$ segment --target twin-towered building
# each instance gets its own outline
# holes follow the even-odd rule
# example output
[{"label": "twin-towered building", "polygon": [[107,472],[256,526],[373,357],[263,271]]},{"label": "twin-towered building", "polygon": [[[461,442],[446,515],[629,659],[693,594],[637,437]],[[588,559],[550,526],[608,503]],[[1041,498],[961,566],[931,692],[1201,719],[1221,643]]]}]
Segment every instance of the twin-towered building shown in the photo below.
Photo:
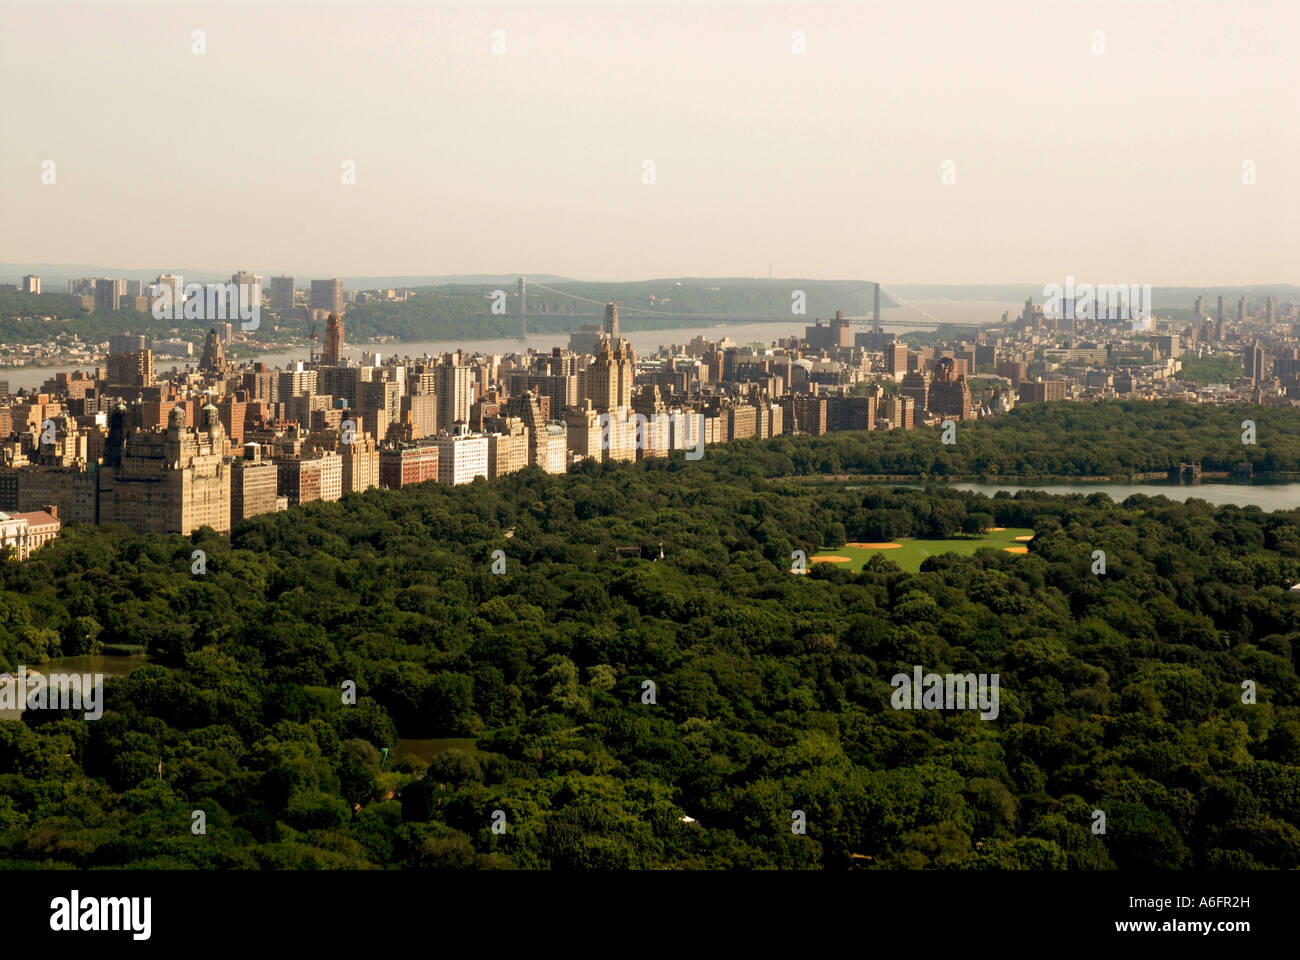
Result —
[{"label": "twin-towered building", "polygon": [[231,529],[229,444],[216,407],[209,403],[202,408],[198,428],[189,429],[184,408],[172,408],[165,432],[127,430],[128,406],[120,401],[112,413],[102,462],[96,471],[98,523],[123,523],[135,531],[155,533],[190,532],[206,525],[222,533]]}]

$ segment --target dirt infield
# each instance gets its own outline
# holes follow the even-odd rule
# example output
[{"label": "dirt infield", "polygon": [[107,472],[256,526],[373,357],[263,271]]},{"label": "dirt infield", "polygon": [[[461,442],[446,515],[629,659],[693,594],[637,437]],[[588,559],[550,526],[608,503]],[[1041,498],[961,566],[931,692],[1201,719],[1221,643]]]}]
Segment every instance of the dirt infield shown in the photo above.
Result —
[{"label": "dirt infield", "polygon": [[1027,554],[1029,549],[1025,546],[1009,546],[1004,548],[1005,551],[1015,554]]},{"label": "dirt infield", "polygon": [[878,550],[900,548],[902,545],[898,543],[886,542],[870,543],[856,542],[846,543],[846,547],[861,549],[869,549]]},{"label": "dirt infield", "polygon": [[810,558],[810,562],[815,563],[825,562],[840,563],[852,562],[850,558],[841,556],[815,556]]}]

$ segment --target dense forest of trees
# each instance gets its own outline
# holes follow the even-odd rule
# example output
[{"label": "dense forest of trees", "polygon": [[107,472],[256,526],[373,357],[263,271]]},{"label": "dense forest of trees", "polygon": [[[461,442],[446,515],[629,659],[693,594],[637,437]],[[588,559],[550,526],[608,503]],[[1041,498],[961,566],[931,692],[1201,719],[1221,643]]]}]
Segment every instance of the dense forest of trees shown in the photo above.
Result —
[{"label": "dense forest of trees", "polygon": [[[200,342],[210,325],[201,321],[177,319],[155,319],[151,312],[139,312],[134,310],[100,311],[87,310],[69,295],[54,293],[31,294],[17,293],[0,293],[0,343],[10,346],[42,343],[62,335],[77,336],[87,343],[101,343],[116,335],[126,333],[145,335],[150,338],[168,338],[175,336]],[[232,321],[237,327],[241,321],[236,315]],[[51,318],[48,323],[40,318]]]},{"label": "dense forest of trees", "polygon": [[[1082,477],[1127,477],[1134,473],[1162,471],[1181,462],[1201,462],[1205,471],[1300,472],[1300,410],[1287,407],[1229,406],[1166,401],[1103,401],[1099,402],[1026,403],[1001,416],[957,425],[955,444],[943,445],[940,430],[890,431],[861,434],[833,432],[810,442],[781,437],[752,453],[759,469],[771,476],[830,474],[904,475],[935,478]],[[1254,443],[1243,443],[1243,422],[1254,422]]]},{"label": "dense forest of trees", "polygon": [[[530,470],[489,483],[368,492],[243,522],[228,539],[205,529],[191,537],[140,537],[120,528],[71,527],[26,563],[0,563],[0,668],[127,644],[145,645],[152,662],[109,681],[101,720],[30,709],[21,720],[0,720],[0,867],[657,868],[1300,868],[1300,603],[1286,588],[1300,577],[1300,511],[1277,513],[1139,497],[978,496],[949,489],[811,486],[772,480],[828,457],[869,457],[875,436],[732,443],[700,460],[582,467],[561,478]],[[977,516],[1038,531],[1027,555],[934,556],[913,575],[878,557],[860,575],[819,565],[804,577],[790,574],[791,553],[849,539],[941,533]],[[1000,674],[1000,715],[891,709],[889,677],[917,665],[929,671]],[[399,738],[476,737],[478,752],[447,751],[430,764],[391,753]],[[1187,408],[1200,427],[1232,427],[1214,412]],[[207,574],[191,573],[193,550],[207,552]],[[205,811],[207,834],[191,833],[192,811]],[[791,833],[794,810],[807,815],[807,835]],[[1106,552],[1106,574],[1092,573],[1094,550]],[[1095,810],[1106,813],[1106,835],[1091,832]],[[506,554],[506,574],[492,574],[495,550]],[[356,705],[342,702],[345,682],[356,682]],[[1243,682],[1257,686],[1257,703],[1243,703]],[[1078,440],[1051,456],[1080,456]]]}]

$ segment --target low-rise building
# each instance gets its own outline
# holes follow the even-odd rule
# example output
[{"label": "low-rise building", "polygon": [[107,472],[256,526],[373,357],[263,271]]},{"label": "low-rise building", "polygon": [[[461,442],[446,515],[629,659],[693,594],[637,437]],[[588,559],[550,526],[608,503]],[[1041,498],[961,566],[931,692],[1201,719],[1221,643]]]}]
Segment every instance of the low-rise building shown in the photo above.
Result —
[{"label": "low-rise building", "polygon": [[59,535],[61,528],[57,507],[51,505],[45,510],[12,514],[0,513],[0,559],[10,557],[23,562],[36,550]]}]

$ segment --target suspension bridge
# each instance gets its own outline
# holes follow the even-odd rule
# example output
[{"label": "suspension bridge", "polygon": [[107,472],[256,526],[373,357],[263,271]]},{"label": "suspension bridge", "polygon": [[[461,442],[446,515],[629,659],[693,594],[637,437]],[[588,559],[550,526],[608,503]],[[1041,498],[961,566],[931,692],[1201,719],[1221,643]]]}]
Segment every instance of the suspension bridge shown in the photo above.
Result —
[{"label": "suspension bridge", "polygon": [[[861,313],[852,312],[852,303],[842,312],[842,318],[854,326],[869,330],[876,326],[884,327],[920,329],[949,322],[880,283],[866,282],[858,285],[861,289],[845,295],[845,300],[859,300]],[[615,298],[611,301],[617,303],[620,315],[651,316],[682,323],[697,322],[708,324],[787,321],[795,323],[812,323],[816,318],[812,312],[796,312],[788,306],[783,311],[780,307],[758,312],[704,312],[675,309],[667,306],[635,306]],[[526,338],[527,329],[527,294],[529,290],[544,292],[576,304],[584,304],[598,309],[591,311],[598,318],[609,300],[599,299],[520,277],[517,283],[517,296],[515,314],[520,323],[520,339]],[[828,297],[824,291],[820,296],[823,301]],[[796,291],[791,289],[791,302]],[[771,281],[755,281],[771,285]]]}]

